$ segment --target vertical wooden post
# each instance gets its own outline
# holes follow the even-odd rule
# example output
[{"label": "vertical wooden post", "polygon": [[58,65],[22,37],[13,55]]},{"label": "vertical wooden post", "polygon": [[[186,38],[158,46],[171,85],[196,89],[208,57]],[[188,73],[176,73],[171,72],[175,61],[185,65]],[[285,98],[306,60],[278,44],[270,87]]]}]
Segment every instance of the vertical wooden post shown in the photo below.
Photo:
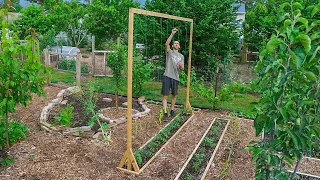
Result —
[{"label": "vertical wooden post", "polygon": [[192,43],[193,27],[193,21],[190,26],[190,35],[189,46],[189,50],[188,67],[188,74],[187,85],[186,98],[185,107],[191,110],[192,109],[189,101],[190,90],[190,86],[191,72],[191,65],[192,49]]},{"label": "vertical wooden post", "polygon": [[128,39],[128,75],[127,96],[127,101],[128,105],[127,110],[127,149],[119,164],[119,168],[122,168],[125,164],[127,161],[127,170],[132,171],[132,165],[133,167],[135,172],[139,172],[139,168],[133,154],[132,147],[132,71],[133,51],[133,38],[134,18],[134,14],[131,7],[130,7],[129,12],[129,18]]},{"label": "vertical wooden post", "polygon": [[[45,67],[49,68],[50,66],[50,55],[48,49],[44,49],[44,53]],[[51,85],[50,84],[50,76],[48,73],[47,78],[47,86]]]},{"label": "vertical wooden post", "polygon": [[244,42],[242,48],[241,63],[246,63],[247,61],[247,56],[248,48],[246,44]]},{"label": "vertical wooden post", "polygon": [[127,92],[128,110],[127,108],[128,122],[128,126],[127,131],[128,129],[127,145],[127,149],[133,148],[132,147],[132,74],[133,48],[133,30],[134,26],[133,25],[133,21],[134,15],[130,9],[129,20],[129,30],[128,35],[129,33],[128,46],[128,77]]},{"label": "vertical wooden post", "polygon": [[76,86],[80,87],[81,86],[80,82],[81,84],[81,60],[82,56],[81,53],[79,53],[77,54],[76,65]]},{"label": "vertical wooden post", "polygon": [[103,64],[104,70],[104,75],[106,75],[106,52],[104,52],[104,60],[103,58],[104,66]]},{"label": "vertical wooden post", "polygon": [[94,53],[95,49],[95,37],[93,34],[92,39],[92,74],[94,77],[95,73],[95,51]]}]

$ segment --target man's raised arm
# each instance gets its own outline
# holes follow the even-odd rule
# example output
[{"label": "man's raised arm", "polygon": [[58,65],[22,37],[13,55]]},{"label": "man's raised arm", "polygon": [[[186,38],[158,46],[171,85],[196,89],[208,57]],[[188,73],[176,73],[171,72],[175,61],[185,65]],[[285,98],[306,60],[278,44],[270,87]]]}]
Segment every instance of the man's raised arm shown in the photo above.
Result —
[{"label": "man's raised arm", "polygon": [[169,51],[170,49],[170,43],[173,37],[178,30],[179,29],[174,28],[172,31],[172,32],[168,38],[165,44],[166,48],[166,51]]}]

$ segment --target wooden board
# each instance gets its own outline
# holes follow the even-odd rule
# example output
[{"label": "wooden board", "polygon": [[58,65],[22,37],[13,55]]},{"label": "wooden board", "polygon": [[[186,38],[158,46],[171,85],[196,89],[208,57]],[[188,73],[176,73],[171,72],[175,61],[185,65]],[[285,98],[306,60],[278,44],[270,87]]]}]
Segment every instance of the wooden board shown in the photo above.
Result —
[{"label": "wooden board", "polygon": [[156,158],[161,152],[172,140],[173,138],[174,140],[175,136],[177,136],[182,130],[191,120],[193,118],[195,114],[193,114],[179,129],[168,141],[164,144],[152,158],[140,169],[140,173]]},{"label": "wooden board", "polygon": [[178,180],[184,170],[185,169],[192,158],[193,156],[194,155],[201,144],[203,140],[204,139],[211,128],[213,124],[217,118],[215,117],[212,121],[207,129],[198,143],[191,154],[187,160],[184,164],[183,166],[177,175],[176,174],[175,180]]},{"label": "wooden board", "polygon": [[193,22],[193,19],[181,17],[165,14],[151,11],[149,11],[141,9],[134,8],[130,8],[132,11],[132,13],[139,14],[141,14],[151,16],[165,18],[178,20],[183,21],[189,22]]},{"label": "wooden board", "polygon": [[212,155],[209,162],[208,163],[206,168],[201,178],[201,180],[204,180],[205,177],[208,172],[210,167],[211,167],[212,162],[218,150],[221,143],[226,132],[231,121],[232,120],[228,120],[228,121],[227,125],[226,125],[224,130],[216,147],[213,153],[212,154]]}]

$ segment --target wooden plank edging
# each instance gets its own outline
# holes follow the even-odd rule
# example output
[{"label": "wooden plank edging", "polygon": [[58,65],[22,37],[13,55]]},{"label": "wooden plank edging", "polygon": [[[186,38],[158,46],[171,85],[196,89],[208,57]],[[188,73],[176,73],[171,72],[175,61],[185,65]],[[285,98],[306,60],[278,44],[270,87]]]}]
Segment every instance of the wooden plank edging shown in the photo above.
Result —
[{"label": "wooden plank edging", "polygon": [[305,157],[302,158],[308,160],[320,161],[320,159],[318,158],[305,156]]},{"label": "wooden plank edging", "polygon": [[161,152],[172,140],[173,138],[174,140],[175,136],[179,134],[182,130],[191,120],[194,116],[196,114],[192,114],[192,115],[179,129],[168,141],[164,144],[152,158],[140,169],[139,174],[142,173],[143,170],[158,156]]},{"label": "wooden plank edging", "polygon": [[187,166],[190,161],[197,150],[201,144],[203,140],[204,139],[211,128],[213,124],[217,118],[215,117],[212,121],[207,129],[200,140],[199,141],[198,143],[189,157],[186,162],[185,162],[183,166],[179,172],[176,176],[174,180],[178,180],[178,179],[184,170]]},{"label": "wooden plank edging", "polygon": [[[303,175],[308,176],[314,178],[320,179],[320,176],[318,176],[310,174],[298,172],[295,173],[298,175]],[[292,170],[288,170],[288,172],[293,173],[293,171]]]},{"label": "wooden plank edging", "polygon": [[231,120],[230,119],[226,120],[228,121],[227,125],[226,125],[224,130],[216,147],[211,157],[209,162],[208,163],[206,168],[201,178],[201,180],[203,180],[208,172],[214,158],[214,157],[216,154],[222,141],[225,134],[227,130]]}]

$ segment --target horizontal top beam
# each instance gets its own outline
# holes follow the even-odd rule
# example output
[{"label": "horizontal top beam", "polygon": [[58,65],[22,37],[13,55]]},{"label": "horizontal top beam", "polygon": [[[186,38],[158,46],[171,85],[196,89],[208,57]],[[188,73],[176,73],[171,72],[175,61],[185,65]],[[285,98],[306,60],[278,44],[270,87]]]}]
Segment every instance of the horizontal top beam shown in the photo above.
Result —
[{"label": "horizontal top beam", "polygon": [[165,18],[178,20],[183,21],[189,22],[193,23],[193,19],[187,18],[176,16],[166,14],[150,11],[145,10],[141,9],[134,8],[130,8],[129,11],[130,12],[137,14],[141,14],[150,16],[159,17]]}]

